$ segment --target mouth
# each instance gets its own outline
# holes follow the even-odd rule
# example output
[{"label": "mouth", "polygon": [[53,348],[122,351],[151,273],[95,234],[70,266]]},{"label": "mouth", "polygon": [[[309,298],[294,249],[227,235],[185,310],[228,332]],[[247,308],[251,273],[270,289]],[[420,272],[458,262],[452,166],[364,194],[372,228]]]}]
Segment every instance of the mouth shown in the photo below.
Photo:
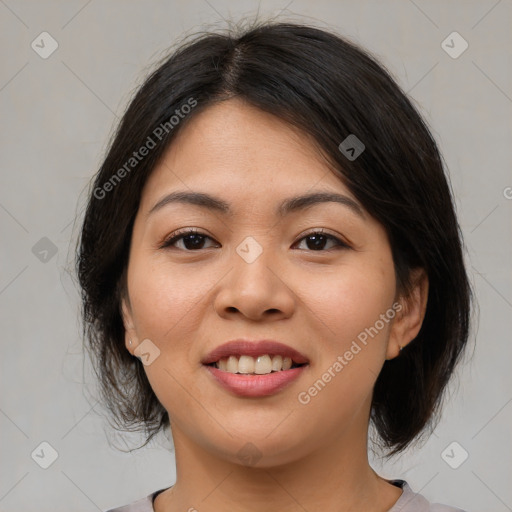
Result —
[{"label": "mouth", "polygon": [[217,347],[200,361],[210,375],[212,381],[236,396],[246,398],[265,398],[280,393],[307,372],[310,362],[308,358],[295,349],[281,343],[270,340],[257,341],[236,340]]},{"label": "mouth", "polygon": [[228,373],[252,376],[263,375],[285,371],[308,365],[305,363],[299,363],[295,361],[290,357],[284,357],[278,354],[263,354],[257,357],[253,357],[248,355],[243,355],[239,356],[233,355],[221,358],[217,361],[206,364],[206,365]]},{"label": "mouth", "polygon": [[297,350],[285,344],[272,340],[266,340],[252,341],[241,339],[228,342],[218,347],[205,356],[201,361],[203,365],[212,367],[224,372],[247,375],[265,375],[289,370],[304,366],[309,364],[309,359]]}]

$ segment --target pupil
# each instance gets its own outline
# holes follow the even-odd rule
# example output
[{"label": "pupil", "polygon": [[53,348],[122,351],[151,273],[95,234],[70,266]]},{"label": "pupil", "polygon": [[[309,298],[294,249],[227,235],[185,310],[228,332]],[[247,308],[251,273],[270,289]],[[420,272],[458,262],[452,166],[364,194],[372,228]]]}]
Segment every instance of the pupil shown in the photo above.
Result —
[{"label": "pupil", "polygon": [[[184,243],[187,249],[193,248],[197,249],[201,248],[204,243],[204,239],[203,235],[197,234],[189,234],[183,238]],[[327,238],[325,235],[309,235],[307,238],[307,244],[309,249],[316,249],[316,250],[324,248]]]},{"label": "pupil", "polygon": [[[190,234],[183,238],[184,244],[187,249],[194,248],[201,248],[201,247],[204,242],[204,238],[202,235],[198,234]],[[189,242],[192,241],[192,243],[186,243]]]},{"label": "pupil", "polygon": [[[326,239],[325,235],[311,235],[307,237],[308,239],[308,243],[307,241],[308,248],[312,249],[322,249],[325,245]],[[312,248],[310,243],[309,243],[312,239],[314,243]]]}]

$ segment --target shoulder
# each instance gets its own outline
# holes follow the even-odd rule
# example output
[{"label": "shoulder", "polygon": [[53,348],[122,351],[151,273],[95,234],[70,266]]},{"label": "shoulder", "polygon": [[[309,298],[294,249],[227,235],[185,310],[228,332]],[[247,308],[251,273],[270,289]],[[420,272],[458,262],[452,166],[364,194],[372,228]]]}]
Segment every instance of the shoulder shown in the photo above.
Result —
[{"label": "shoulder", "polygon": [[151,495],[126,505],[107,510],[106,512],[154,512],[154,510],[152,502]]},{"label": "shoulder", "polygon": [[406,481],[397,479],[389,481],[397,486],[402,488],[403,492],[399,499],[389,511],[390,512],[465,512],[461,509],[456,507],[430,502],[422,495],[413,491]]},{"label": "shoulder", "polygon": [[153,502],[157,495],[168,488],[164,488],[153,492],[145,497],[138,500],[134,502],[122,506],[107,510],[106,512],[154,512]]},{"label": "shoulder", "polygon": [[[402,489],[403,493],[393,507],[387,512],[465,512],[462,509],[437,503],[431,503],[422,495],[413,491],[406,481],[397,479],[389,481]],[[157,495],[168,488],[164,488],[154,492],[143,498],[129,504],[119,507],[107,510],[106,512],[154,512],[153,502]]]}]

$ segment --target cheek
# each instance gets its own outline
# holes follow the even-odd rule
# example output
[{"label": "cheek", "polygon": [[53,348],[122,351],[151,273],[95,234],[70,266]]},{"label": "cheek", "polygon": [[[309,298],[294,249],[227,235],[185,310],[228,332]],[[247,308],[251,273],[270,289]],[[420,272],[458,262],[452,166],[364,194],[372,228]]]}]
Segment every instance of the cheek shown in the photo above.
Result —
[{"label": "cheek", "polygon": [[[393,267],[390,261],[379,261],[375,264],[356,265],[320,281],[308,291],[309,299],[308,305],[318,318],[317,325],[322,332],[317,331],[315,356],[316,363],[311,367],[312,375],[307,383],[308,387],[302,390],[300,404],[307,404],[304,410],[311,413],[310,418],[322,415],[326,408],[333,410],[327,421],[334,429],[371,402],[371,392],[384,360],[388,337],[394,312],[391,308],[395,292]],[[334,412],[331,404],[337,404]]]},{"label": "cheek", "polygon": [[[180,329],[192,322],[188,316],[194,314],[194,309],[200,308],[201,302],[205,295],[206,283],[193,272],[178,271],[161,262],[155,264],[134,260],[128,272],[128,281],[129,289],[132,300],[136,328],[140,335],[152,339],[157,343],[162,342],[172,335],[172,329]],[[181,319],[187,319],[183,323]]]},{"label": "cheek", "polygon": [[204,273],[172,267],[166,262],[151,262],[150,258],[145,259],[133,257],[128,270],[128,283],[132,306],[135,328],[140,341],[148,339],[160,350],[158,356],[151,364],[144,367],[148,379],[155,394],[167,410],[183,409],[183,404],[194,408],[190,396],[183,388],[181,384],[189,380],[190,367],[198,362],[193,360],[194,344],[197,340],[197,330],[205,313],[205,309],[208,305],[205,300],[208,289],[213,285],[205,279]]},{"label": "cheek", "polygon": [[373,325],[386,310],[391,307],[395,294],[394,273],[392,261],[378,261],[370,263],[364,262],[359,265],[348,266],[317,280],[308,280],[307,285],[303,292],[309,306],[313,309],[333,340],[337,340],[342,346],[356,338],[361,331]]}]

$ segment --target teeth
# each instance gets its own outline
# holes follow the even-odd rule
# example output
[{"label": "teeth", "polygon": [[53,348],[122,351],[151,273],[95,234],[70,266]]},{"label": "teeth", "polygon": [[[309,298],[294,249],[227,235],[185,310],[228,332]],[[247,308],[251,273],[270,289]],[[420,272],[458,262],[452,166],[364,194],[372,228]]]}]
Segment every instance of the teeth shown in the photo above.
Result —
[{"label": "teeth", "polygon": [[255,373],[255,361],[253,357],[243,355],[239,358],[238,363],[238,372],[245,374],[251,373]]},{"label": "teeth", "polygon": [[215,364],[215,368],[232,373],[251,374],[262,375],[278,371],[287,370],[291,368],[292,364],[292,359],[289,357],[283,357],[280,355],[271,356],[266,354],[255,358],[245,355],[238,357],[233,355],[228,358],[222,358]]},{"label": "teeth", "polygon": [[282,368],[283,359],[281,355],[277,355],[272,358],[272,370],[275,371],[280,371]]},{"label": "teeth", "polygon": [[238,371],[238,359],[234,356],[230,356],[227,361],[226,366],[226,371],[227,371],[231,373],[237,373]]}]

